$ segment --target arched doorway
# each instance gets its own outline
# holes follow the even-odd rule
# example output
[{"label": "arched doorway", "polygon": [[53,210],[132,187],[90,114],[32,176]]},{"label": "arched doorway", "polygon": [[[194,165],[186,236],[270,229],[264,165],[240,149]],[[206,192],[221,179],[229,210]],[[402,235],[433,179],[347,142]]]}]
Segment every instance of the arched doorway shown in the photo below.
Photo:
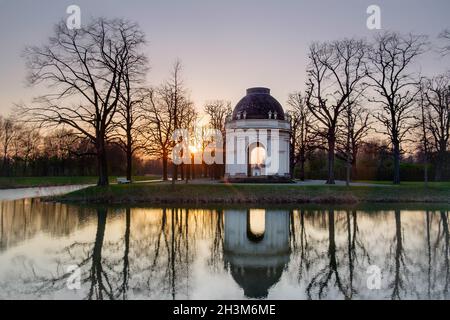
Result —
[{"label": "arched doorway", "polygon": [[249,209],[247,212],[247,237],[250,241],[255,242],[260,242],[264,237],[266,225],[265,227],[265,209]]},{"label": "arched doorway", "polygon": [[265,174],[266,149],[260,142],[256,142],[249,145],[247,152],[247,177],[254,177],[266,175]]}]

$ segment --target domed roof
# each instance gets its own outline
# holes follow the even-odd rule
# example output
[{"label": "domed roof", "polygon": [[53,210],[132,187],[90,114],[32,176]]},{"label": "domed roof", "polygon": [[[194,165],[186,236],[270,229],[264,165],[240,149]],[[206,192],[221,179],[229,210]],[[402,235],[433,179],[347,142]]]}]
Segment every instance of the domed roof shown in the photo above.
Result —
[{"label": "domed roof", "polygon": [[282,107],[280,103],[274,98],[270,94],[270,89],[259,87],[247,89],[247,95],[239,101],[234,110],[232,116],[232,120],[247,119],[269,119],[269,114],[271,115],[270,119],[285,120],[284,112]]},{"label": "domed roof", "polygon": [[280,265],[273,267],[251,267],[231,266],[230,269],[232,277],[236,282],[244,291],[244,295],[249,298],[257,298],[255,299],[267,298],[269,289],[279,282],[286,265]]}]

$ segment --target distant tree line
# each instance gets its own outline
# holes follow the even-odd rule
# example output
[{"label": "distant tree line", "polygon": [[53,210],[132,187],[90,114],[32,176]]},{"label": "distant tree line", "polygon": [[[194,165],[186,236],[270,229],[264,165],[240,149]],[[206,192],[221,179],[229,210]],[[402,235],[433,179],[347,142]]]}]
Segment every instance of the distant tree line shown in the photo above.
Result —
[{"label": "distant tree line", "polygon": [[[57,24],[52,35],[44,45],[27,47],[24,52],[28,71],[28,83],[44,92],[29,104],[16,105],[12,116],[0,119],[1,175],[6,176],[47,175],[98,175],[98,185],[109,185],[108,175],[124,174],[130,181],[135,174],[159,173],[165,181],[174,176],[173,183],[180,179],[187,181],[199,177],[222,178],[224,173],[224,164],[208,165],[202,160],[194,165],[195,154],[201,153],[215,138],[208,134],[209,129],[219,130],[225,143],[225,123],[232,110],[230,102],[218,99],[204,104],[202,113],[195,107],[183,78],[181,61],[175,62],[166,81],[156,86],[147,85],[146,79],[149,68],[145,35],[137,23],[121,19],[98,18],[76,30],[68,30],[64,22]],[[396,184],[405,179],[448,179],[450,120],[449,106],[450,90],[449,72],[427,78],[414,71],[419,59],[431,46],[426,36],[385,32],[368,41],[361,39],[346,39],[312,44],[309,48],[306,89],[289,95],[286,108],[291,122],[291,177],[301,179],[322,178],[332,185],[336,178],[349,181],[357,179],[390,179]],[[185,142],[197,150],[189,151],[190,162],[176,166],[171,160],[172,150],[184,137],[173,137],[177,129],[187,129],[191,140]],[[449,30],[440,35],[442,55],[449,55]],[[204,114],[209,121],[207,125],[198,124]]]}]

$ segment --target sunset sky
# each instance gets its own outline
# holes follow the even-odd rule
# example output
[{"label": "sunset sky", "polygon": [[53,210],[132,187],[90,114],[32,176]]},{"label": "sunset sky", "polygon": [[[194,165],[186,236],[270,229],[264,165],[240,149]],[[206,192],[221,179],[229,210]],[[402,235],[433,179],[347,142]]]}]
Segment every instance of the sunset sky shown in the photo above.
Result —
[{"label": "sunset sky", "polygon": [[[6,115],[14,103],[28,103],[32,97],[44,92],[25,87],[25,68],[21,53],[26,45],[43,44],[51,34],[53,25],[61,19],[67,19],[66,8],[73,3],[81,7],[82,23],[92,17],[121,17],[137,21],[147,35],[151,71],[148,75],[148,84],[157,85],[166,79],[173,60],[180,58],[184,66],[183,78],[198,109],[202,109],[205,102],[212,99],[226,99],[235,104],[245,93],[246,88],[254,86],[267,86],[282,104],[287,100],[288,92],[304,89],[307,48],[312,41],[332,40],[347,37],[372,37],[376,32],[366,28],[367,7],[374,3],[381,7],[382,29],[427,34],[433,42],[442,30],[449,27],[450,0],[419,1],[415,0],[381,1],[351,0],[347,1],[241,0],[213,1],[209,0],[130,1],[108,0],[83,1],[29,0],[0,0],[0,114]],[[419,68],[425,76],[441,72],[450,67],[450,58],[440,58],[436,52],[430,52],[421,60]]]}]

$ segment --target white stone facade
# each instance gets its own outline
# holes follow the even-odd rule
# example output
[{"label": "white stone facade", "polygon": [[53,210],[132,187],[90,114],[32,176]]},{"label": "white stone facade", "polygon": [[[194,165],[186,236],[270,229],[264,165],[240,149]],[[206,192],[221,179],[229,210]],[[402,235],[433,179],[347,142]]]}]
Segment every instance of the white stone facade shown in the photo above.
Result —
[{"label": "white stone facade", "polygon": [[[288,120],[266,119],[239,119],[226,122],[226,157],[225,178],[245,178],[259,176],[270,176],[289,177],[290,173],[290,124]],[[252,151],[256,147],[260,147],[264,149],[265,153],[264,161],[261,165],[252,163],[251,155]]]}]

